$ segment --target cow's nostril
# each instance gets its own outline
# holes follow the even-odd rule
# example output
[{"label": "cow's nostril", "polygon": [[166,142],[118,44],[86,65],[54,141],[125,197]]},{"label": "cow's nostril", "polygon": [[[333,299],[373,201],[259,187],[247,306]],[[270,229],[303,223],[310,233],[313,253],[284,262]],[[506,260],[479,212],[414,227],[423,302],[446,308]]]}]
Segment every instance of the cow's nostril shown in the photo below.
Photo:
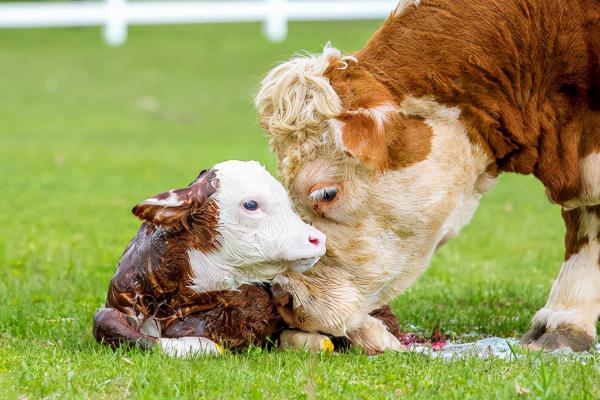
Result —
[{"label": "cow's nostril", "polygon": [[308,239],[310,243],[316,246],[318,246],[320,242],[320,241],[317,237],[311,236],[309,236],[309,239]]}]

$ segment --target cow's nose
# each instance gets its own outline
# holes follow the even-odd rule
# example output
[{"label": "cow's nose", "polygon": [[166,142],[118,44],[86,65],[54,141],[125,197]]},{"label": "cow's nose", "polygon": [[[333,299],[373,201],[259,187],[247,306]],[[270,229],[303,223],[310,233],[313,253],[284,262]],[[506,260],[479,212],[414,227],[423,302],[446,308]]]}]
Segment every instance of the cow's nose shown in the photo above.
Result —
[{"label": "cow's nose", "polygon": [[320,244],[320,239],[314,236],[309,236],[308,240],[312,245],[317,246]]}]

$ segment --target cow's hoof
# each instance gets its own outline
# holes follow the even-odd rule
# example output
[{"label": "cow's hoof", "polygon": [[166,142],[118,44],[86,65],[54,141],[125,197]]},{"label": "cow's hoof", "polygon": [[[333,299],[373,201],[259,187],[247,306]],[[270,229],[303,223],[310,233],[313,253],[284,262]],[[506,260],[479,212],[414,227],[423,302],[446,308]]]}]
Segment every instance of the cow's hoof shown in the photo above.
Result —
[{"label": "cow's hoof", "polygon": [[176,357],[185,358],[211,355],[215,356],[223,353],[223,348],[216,343],[206,338],[200,337],[182,337],[178,338],[160,338],[160,344],[164,353],[171,357]]},{"label": "cow's hoof", "polygon": [[402,351],[407,349],[394,334],[390,332],[382,321],[367,314],[353,330],[348,330],[347,335],[353,345],[360,347],[367,355],[377,355],[389,351]]},{"label": "cow's hoof", "polygon": [[590,335],[586,332],[576,327],[567,325],[562,325],[553,330],[548,330],[543,326],[536,325],[532,327],[521,339],[520,343],[535,351],[545,350],[546,351],[552,351],[563,348],[569,348],[576,352],[586,351],[593,347],[596,341],[595,337]]}]

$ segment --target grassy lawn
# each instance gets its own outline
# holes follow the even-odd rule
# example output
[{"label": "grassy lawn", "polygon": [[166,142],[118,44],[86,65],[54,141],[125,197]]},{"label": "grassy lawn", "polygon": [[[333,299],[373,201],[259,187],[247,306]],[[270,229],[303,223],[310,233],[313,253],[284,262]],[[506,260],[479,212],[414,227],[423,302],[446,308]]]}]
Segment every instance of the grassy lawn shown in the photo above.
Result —
[{"label": "grassy lawn", "polygon": [[[173,360],[160,354],[110,350],[97,345],[91,335],[91,318],[96,308],[102,305],[116,263],[139,224],[129,211],[136,202],[161,191],[186,184],[202,169],[226,158],[258,159],[274,171],[274,160],[257,123],[251,100],[263,73],[301,48],[317,51],[328,39],[344,50],[359,48],[378,24],[374,22],[292,24],[289,39],[283,44],[269,44],[262,36],[258,25],[219,25],[133,28],[126,46],[112,50],[101,43],[99,30],[83,29],[12,31],[0,30],[0,274],[0,399],[25,398],[397,398],[509,398],[527,395],[531,398],[600,398],[600,356],[595,355],[587,363],[533,354],[515,362],[469,359],[446,362],[414,354],[387,354],[372,359],[357,353],[329,356],[255,349],[217,359]],[[456,340],[468,341],[491,335],[516,337],[525,332],[532,314],[543,304],[562,259],[563,228],[558,207],[547,204],[541,185],[529,177],[503,176],[494,191],[485,197],[472,224],[436,256],[432,266],[416,285],[392,303],[405,330],[428,334],[437,327]]]}]

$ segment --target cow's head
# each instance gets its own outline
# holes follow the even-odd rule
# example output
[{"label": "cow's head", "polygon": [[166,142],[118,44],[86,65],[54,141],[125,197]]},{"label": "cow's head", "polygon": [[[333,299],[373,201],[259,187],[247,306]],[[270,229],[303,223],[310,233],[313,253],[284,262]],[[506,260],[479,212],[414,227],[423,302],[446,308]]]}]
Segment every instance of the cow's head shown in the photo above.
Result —
[{"label": "cow's head", "polygon": [[133,209],[133,213],[141,219],[166,229],[177,229],[186,233],[186,242],[180,244],[190,248],[182,248],[182,253],[187,251],[192,269],[203,269],[196,272],[198,280],[209,280],[212,273],[217,278],[231,275],[241,282],[245,279],[249,281],[267,280],[287,270],[303,272],[312,266],[325,251],[325,236],[319,231],[303,222],[293,210],[288,196],[283,187],[258,162],[226,161],[201,174],[195,181],[186,188],[168,191],[145,200]]},{"label": "cow's head", "polygon": [[337,266],[348,271],[366,271],[364,286],[375,292],[392,283],[399,286],[389,290],[392,296],[416,278],[416,265],[426,265],[434,249],[458,231],[471,217],[481,191],[487,189],[488,180],[478,178],[490,162],[480,149],[470,143],[465,128],[459,119],[459,109],[443,107],[428,97],[412,97],[405,93],[394,93],[384,76],[374,74],[378,66],[361,63],[360,55],[343,57],[338,50],[327,46],[322,54],[295,58],[273,69],[263,80],[256,101],[261,124],[271,137],[271,149],[277,156],[280,175],[300,214],[328,236],[328,248],[323,263]]}]

